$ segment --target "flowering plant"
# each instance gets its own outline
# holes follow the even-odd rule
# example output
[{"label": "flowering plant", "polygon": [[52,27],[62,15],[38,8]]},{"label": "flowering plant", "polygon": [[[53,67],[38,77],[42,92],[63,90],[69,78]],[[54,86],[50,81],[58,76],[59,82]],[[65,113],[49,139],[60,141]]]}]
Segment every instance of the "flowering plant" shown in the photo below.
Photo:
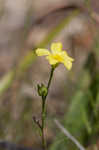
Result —
[{"label": "flowering plant", "polygon": [[37,87],[38,91],[38,95],[41,96],[42,100],[42,113],[41,122],[43,123],[39,124],[41,123],[37,120],[35,119],[37,118],[33,117],[34,122],[37,124],[41,131],[42,140],[42,144],[43,150],[46,150],[46,143],[44,134],[44,130],[46,117],[46,100],[49,90],[49,89],[52,79],[54,71],[57,66],[62,63],[67,69],[67,70],[71,70],[72,66],[72,63],[74,59],[69,56],[68,55],[66,51],[64,50],[62,50],[62,45],[59,41],[58,43],[52,43],[51,46],[51,51],[47,50],[48,49],[40,48],[36,49],[36,51],[35,51],[37,56],[45,56],[51,66],[51,70],[49,80],[47,86],[45,86],[42,82],[40,86],[38,83]]}]

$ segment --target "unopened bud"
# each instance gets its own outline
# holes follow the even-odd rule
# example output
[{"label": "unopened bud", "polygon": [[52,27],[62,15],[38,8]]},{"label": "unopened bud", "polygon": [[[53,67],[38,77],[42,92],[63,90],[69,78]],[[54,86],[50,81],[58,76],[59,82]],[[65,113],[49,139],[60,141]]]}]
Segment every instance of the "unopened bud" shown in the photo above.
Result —
[{"label": "unopened bud", "polygon": [[48,92],[48,91],[44,84],[41,84],[41,87],[38,83],[37,88],[38,86],[38,92],[39,96],[46,97]]}]

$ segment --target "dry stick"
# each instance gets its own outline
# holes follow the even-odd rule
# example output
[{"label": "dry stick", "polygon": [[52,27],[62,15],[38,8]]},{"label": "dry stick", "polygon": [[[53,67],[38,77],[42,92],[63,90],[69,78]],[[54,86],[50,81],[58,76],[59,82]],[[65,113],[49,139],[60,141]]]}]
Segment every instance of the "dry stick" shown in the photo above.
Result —
[{"label": "dry stick", "polygon": [[85,148],[76,140],[78,139],[76,139],[69,133],[67,129],[62,126],[59,121],[55,119],[54,121],[57,126],[69,139],[81,150],[85,150]]}]

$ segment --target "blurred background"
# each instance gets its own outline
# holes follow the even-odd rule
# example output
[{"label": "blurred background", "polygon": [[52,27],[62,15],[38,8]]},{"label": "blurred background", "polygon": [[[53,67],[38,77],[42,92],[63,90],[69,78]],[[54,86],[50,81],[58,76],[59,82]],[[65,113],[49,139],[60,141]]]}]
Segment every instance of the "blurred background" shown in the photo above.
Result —
[{"label": "blurred background", "polygon": [[78,150],[78,148],[59,130],[53,120],[57,118],[66,129],[88,150],[99,150],[99,0],[0,0],[0,150],[41,150],[41,138],[37,127],[31,117],[36,116],[39,120],[41,116],[41,102],[40,98],[37,94],[36,87],[37,84],[42,82],[47,84],[50,70],[50,66],[46,60],[42,57],[35,57],[34,50],[39,47],[50,48],[51,42],[62,42],[64,48],[69,54],[69,55],[75,59],[72,70],[69,73],[62,64],[55,71],[47,100],[47,118],[45,131],[48,150]]}]

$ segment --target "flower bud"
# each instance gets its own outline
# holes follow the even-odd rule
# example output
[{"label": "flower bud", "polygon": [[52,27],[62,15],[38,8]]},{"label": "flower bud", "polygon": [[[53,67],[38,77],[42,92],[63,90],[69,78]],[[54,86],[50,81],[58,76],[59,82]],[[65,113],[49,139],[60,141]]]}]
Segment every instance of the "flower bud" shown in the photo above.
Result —
[{"label": "flower bud", "polygon": [[38,83],[37,88],[38,86],[38,92],[39,96],[42,96],[43,98],[47,96],[48,91],[44,84],[41,84],[41,87]]}]

